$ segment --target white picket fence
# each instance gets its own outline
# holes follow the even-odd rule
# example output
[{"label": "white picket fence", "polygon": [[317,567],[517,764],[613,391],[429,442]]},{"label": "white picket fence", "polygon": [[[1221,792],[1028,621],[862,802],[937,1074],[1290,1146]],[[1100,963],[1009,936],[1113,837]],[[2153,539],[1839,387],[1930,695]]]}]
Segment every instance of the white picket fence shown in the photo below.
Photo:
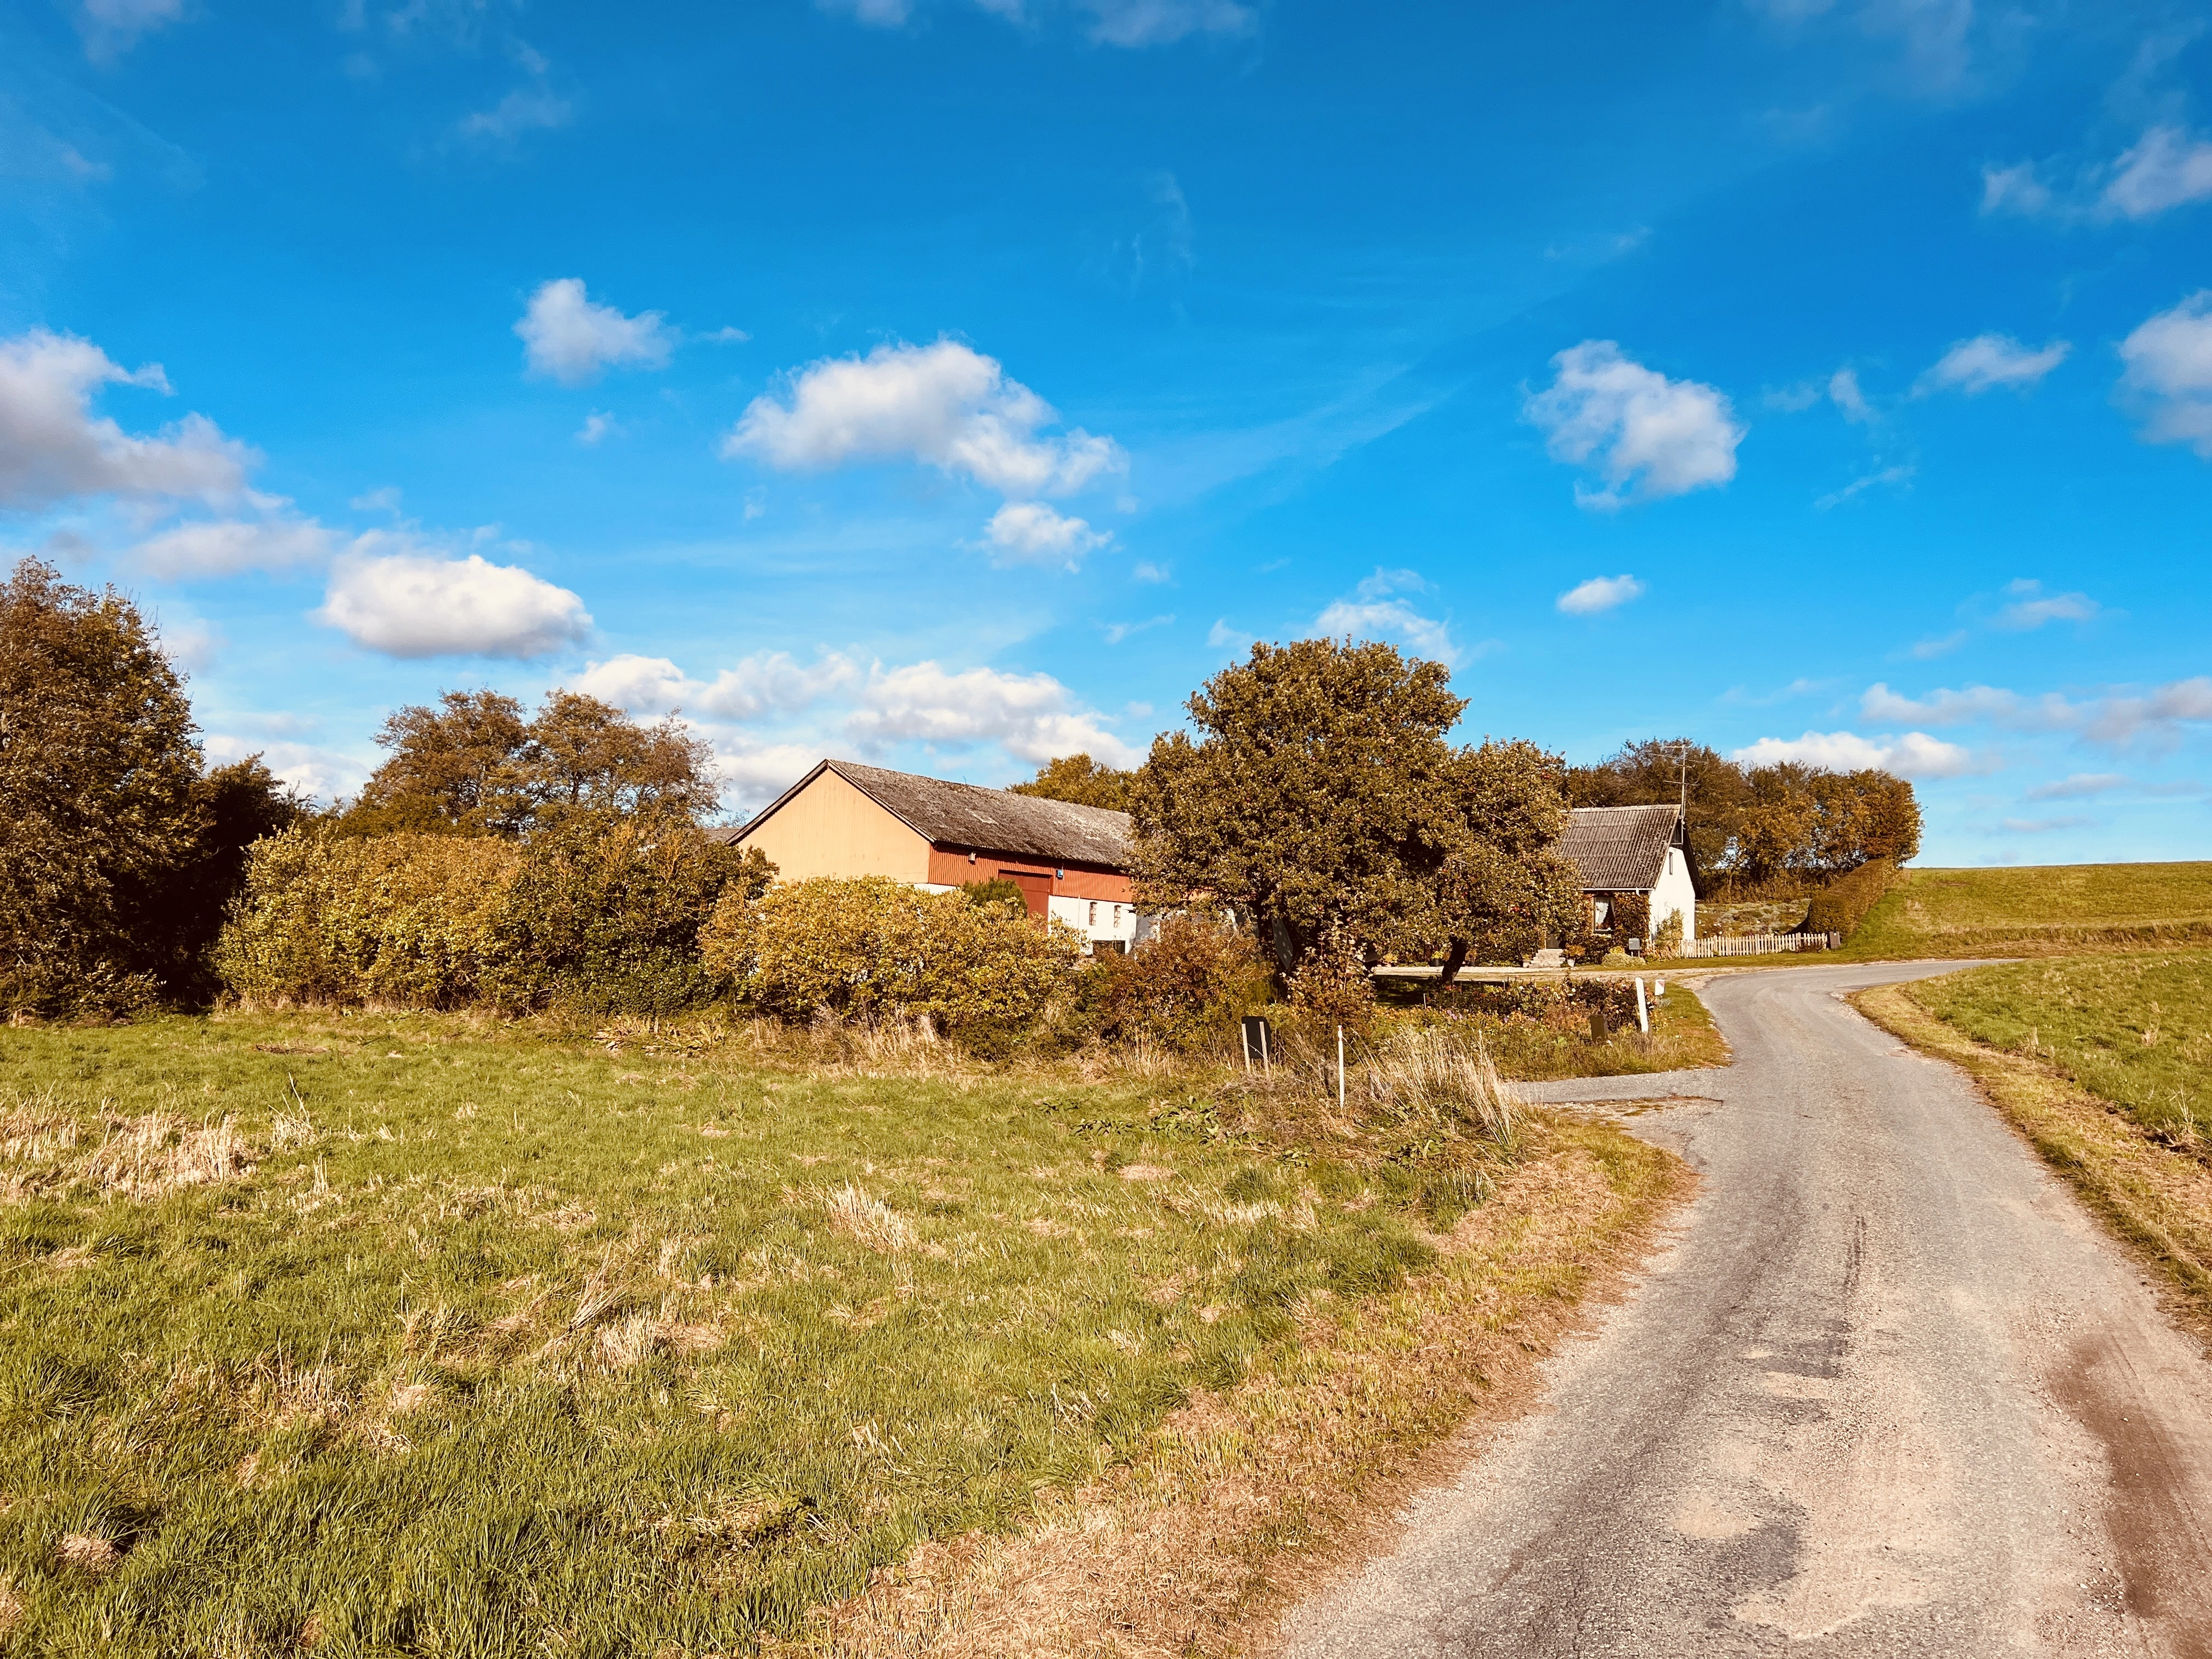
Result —
[{"label": "white picket fence", "polygon": [[1840,933],[1793,933],[1709,938],[1686,943],[1678,948],[1679,956],[1692,957],[1750,956],[1839,949],[1845,937]]}]

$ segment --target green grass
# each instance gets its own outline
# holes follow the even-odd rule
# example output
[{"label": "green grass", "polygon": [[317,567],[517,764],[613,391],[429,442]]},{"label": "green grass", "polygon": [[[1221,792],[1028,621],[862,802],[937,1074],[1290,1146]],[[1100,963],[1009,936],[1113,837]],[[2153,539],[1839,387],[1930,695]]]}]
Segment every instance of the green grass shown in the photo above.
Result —
[{"label": "green grass", "polygon": [[1124,1455],[1194,1389],[1225,1387],[1287,1340],[1299,1317],[1395,1285],[1430,1255],[1413,1206],[1432,1200],[1415,1170],[1268,1151],[1220,1130],[1212,1101],[1169,1082],[1091,1086],[1004,1079],[811,1073],[720,1049],[609,1052],[422,1017],[161,1019],[123,1030],[0,1030],[0,1626],[10,1654],[419,1653],[707,1654],[799,1631],[807,1609],[853,1592],[919,1537],[1018,1525],[1047,1488],[1077,1486]]},{"label": "green grass", "polygon": [[[2212,862],[1907,870],[1901,883],[1879,901],[1846,945],[1845,959],[1886,959],[1986,954],[2056,954],[2106,948],[2141,948],[2212,943]],[[1832,953],[1810,960],[1838,960]]]},{"label": "green grass", "polygon": [[2207,1090],[2207,1071],[2212,1067],[2212,951],[2053,959],[1972,970],[1916,987],[1913,998],[1938,1018],[1981,1043],[2041,1059],[2080,1086],[2118,1106],[2140,1126],[2176,1146],[2198,1151],[2212,1142],[2212,1090]]}]

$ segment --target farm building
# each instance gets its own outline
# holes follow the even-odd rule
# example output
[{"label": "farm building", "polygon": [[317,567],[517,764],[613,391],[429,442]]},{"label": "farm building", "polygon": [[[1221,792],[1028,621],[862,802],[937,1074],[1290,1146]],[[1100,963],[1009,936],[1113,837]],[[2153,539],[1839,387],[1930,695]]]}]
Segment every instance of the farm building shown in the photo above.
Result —
[{"label": "farm building", "polygon": [[1672,915],[1680,915],[1685,942],[1694,939],[1698,883],[1686,839],[1686,823],[1679,805],[1668,805],[1573,809],[1559,850],[1581,870],[1583,890],[1590,905],[1593,930],[1602,939],[1624,944],[1630,936],[1646,939]]},{"label": "farm building", "polygon": [[740,848],[757,848],[777,866],[779,881],[880,875],[939,892],[1002,876],[1019,886],[1032,915],[1048,915],[1082,932],[1092,943],[1133,943],[1139,933],[1128,866],[1129,817],[1117,811],[825,759],[728,839]]}]

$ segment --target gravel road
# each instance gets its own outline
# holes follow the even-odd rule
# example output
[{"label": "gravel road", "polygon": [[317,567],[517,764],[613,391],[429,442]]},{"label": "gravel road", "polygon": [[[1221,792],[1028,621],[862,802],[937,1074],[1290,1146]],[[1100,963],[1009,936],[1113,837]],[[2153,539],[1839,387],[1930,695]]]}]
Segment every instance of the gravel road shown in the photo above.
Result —
[{"label": "gravel road", "polygon": [[1283,1632],[1298,1659],[1361,1656],[2212,1654],[2212,1371],[2201,1346],[2163,1318],[2145,1279],[1957,1071],[1901,1047],[1840,1000],[1844,992],[1954,964],[1794,969],[1715,979],[1704,993],[1737,1057],[1729,1069],[1529,1087],[1550,1101],[1681,1097],[1627,1119],[1637,1132],[1679,1148],[1702,1176],[1699,1194],[1632,1296],[1547,1366],[1549,1407],[1509,1429],[1456,1477],[1409,1505],[1394,1551],[1292,1612]]}]

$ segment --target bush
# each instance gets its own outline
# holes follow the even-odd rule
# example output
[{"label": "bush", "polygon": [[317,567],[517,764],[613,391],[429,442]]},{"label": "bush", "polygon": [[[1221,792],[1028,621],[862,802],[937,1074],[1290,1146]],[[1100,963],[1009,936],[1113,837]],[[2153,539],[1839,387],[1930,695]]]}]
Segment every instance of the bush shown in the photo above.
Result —
[{"label": "bush", "polygon": [[1080,937],[1060,923],[1041,927],[1000,905],[973,905],[958,894],[932,894],[884,877],[847,880],[818,878],[773,888],[753,900],[735,890],[724,897],[698,939],[707,969],[727,981],[740,1001],[781,1018],[805,1019],[822,1009],[859,1018],[923,1018],[970,1041],[985,1041],[1031,1022],[1073,980],[1080,958]]},{"label": "bush", "polygon": [[1868,913],[1895,882],[1899,874],[1895,862],[1887,859],[1873,860],[1836,880],[1813,897],[1799,933],[1835,933],[1847,936],[1856,931]]},{"label": "bush", "polygon": [[1293,1018],[1317,1039],[1340,1026],[1349,1033],[1365,1036],[1375,1016],[1376,998],[1373,979],[1356,945],[1340,930],[1332,929],[1315,949],[1309,952],[1288,983]]},{"label": "bush", "polygon": [[699,936],[727,891],[742,900],[757,896],[775,872],[763,854],[718,844],[684,817],[649,814],[615,819],[597,817],[567,822],[532,839],[485,935],[483,988],[487,1000],[510,1013],[532,1012],[556,1005],[580,1012],[665,1014],[708,1000],[718,988],[699,954]]},{"label": "bush", "polygon": [[1026,912],[1027,902],[1019,884],[1000,875],[986,880],[963,884],[959,890],[963,897],[972,905],[1001,904],[1010,905],[1018,911]]},{"label": "bush", "polygon": [[1167,917],[1156,934],[1126,954],[1101,954],[1085,972],[1085,1001],[1098,1036],[1110,1041],[1148,1040],[1187,1054],[1228,1034],[1238,1015],[1267,1001],[1271,969],[1248,934],[1212,917],[1180,915]]},{"label": "bush", "polygon": [[771,867],[757,854],[736,854],[681,820],[647,818],[573,823],[526,843],[447,835],[341,836],[300,829],[256,843],[249,857],[244,892],[216,950],[216,969],[227,990],[247,1001],[448,1008],[483,1002],[514,1012],[552,1006],[659,1014],[706,1000],[716,988],[696,954],[699,930],[729,886],[763,885]]},{"label": "bush", "polygon": [[226,989],[243,1000],[262,1003],[380,1003],[413,1007],[453,1007],[477,1000],[482,990],[489,932],[523,859],[510,843],[482,839],[410,835],[342,839],[313,829],[295,829],[256,843],[248,855],[244,889],[216,949],[216,970]]}]

